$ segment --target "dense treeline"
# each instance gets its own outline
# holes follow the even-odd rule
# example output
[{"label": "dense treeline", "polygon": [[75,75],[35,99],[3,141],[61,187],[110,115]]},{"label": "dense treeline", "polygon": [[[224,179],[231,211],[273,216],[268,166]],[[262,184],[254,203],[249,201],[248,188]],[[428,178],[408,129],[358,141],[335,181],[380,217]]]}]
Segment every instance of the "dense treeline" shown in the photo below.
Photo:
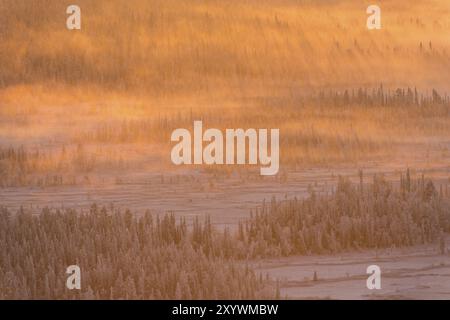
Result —
[{"label": "dense treeline", "polygon": [[[185,222],[176,223],[174,215],[166,215],[161,219],[155,218],[148,212],[139,218],[127,211],[123,213],[98,208],[94,205],[86,215],[70,210],[52,212],[46,208],[37,217],[21,211],[12,216],[5,208],[0,211],[0,237],[1,241],[0,262],[0,298],[67,299],[75,298],[98,299],[237,299],[275,298],[275,290],[271,288],[266,279],[256,276],[252,270],[230,259],[225,260],[207,252],[211,238],[210,222],[204,222],[202,236],[196,230],[193,234],[188,231]],[[82,290],[79,292],[66,289],[66,267],[74,264],[79,265],[82,271]],[[200,244],[204,250],[199,249]]]},{"label": "dense treeline", "polygon": [[[43,187],[82,184],[95,178],[96,174],[103,172],[114,173],[119,180],[121,172],[142,169],[147,154],[152,154],[155,165],[167,164],[167,157],[173,144],[170,140],[171,132],[177,128],[192,128],[194,120],[202,120],[207,128],[280,128],[281,167],[291,168],[300,166],[345,163],[392,156],[401,148],[408,148],[412,143],[419,144],[419,155],[431,150],[446,158],[448,151],[445,146],[436,142],[436,138],[450,135],[448,120],[450,115],[450,101],[448,95],[434,91],[427,93],[411,88],[399,88],[391,90],[381,86],[369,89],[362,88],[342,91],[332,90],[319,92],[309,97],[294,91],[282,97],[260,97],[246,101],[237,101],[236,104],[245,107],[245,112],[219,107],[205,106],[182,111],[164,112],[158,115],[142,116],[141,112],[145,114],[145,105],[138,112],[140,117],[95,120],[93,125],[85,126],[90,122],[83,113],[83,120],[62,144],[52,138],[35,146],[24,140],[24,145],[0,146],[0,187],[36,186]],[[202,166],[203,170],[220,174],[240,171],[236,166]]]},{"label": "dense treeline", "polygon": [[[197,219],[188,225],[184,219],[177,221],[171,213],[160,218],[149,212],[139,215],[94,205],[85,213],[70,209],[58,210],[45,209],[37,216],[21,210],[14,215],[2,207],[0,215],[0,298],[97,298],[108,299],[133,298],[137,299],[202,298],[258,298],[275,297],[279,294],[270,279],[258,276],[245,264],[248,259],[305,254],[337,253],[348,250],[405,246],[428,243],[438,240],[444,232],[450,232],[450,207],[448,190],[436,189],[433,183],[422,178],[413,181],[408,171],[402,178],[398,187],[378,176],[369,184],[361,184],[353,184],[341,177],[334,193],[318,195],[312,191],[307,199],[282,201],[272,200],[269,204],[263,203],[249,219],[240,223],[236,231],[214,229],[209,219],[201,222]],[[65,267],[77,263],[82,269],[82,291],[73,293],[65,288]]]},{"label": "dense treeline", "polygon": [[385,89],[382,85],[372,89],[363,88],[341,91],[332,90],[307,96],[294,91],[282,97],[260,97],[251,102],[238,102],[245,107],[245,112],[237,113],[233,110],[214,108],[198,109],[183,113],[172,114],[150,119],[132,119],[119,122],[104,121],[93,128],[80,133],[74,138],[74,142],[84,141],[119,144],[142,142],[170,146],[169,135],[177,128],[192,128],[193,121],[201,119],[207,128],[218,128],[223,130],[227,128],[280,128],[280,147],[283,151],[280,162],[288,166],[323,163],[334,163],[342,161],[355,161],[380,155],[392,154],[398,145],[414,137],[431,137],[449,134],[446,120],[450,115],[450,101],[447,95],[434,90],[430,93],[420,92],[414,88]]},{"label": "dense treeline", "polygon": [[[411,83],[416,74],[422,85],[448,84],[449,66],[448,33],[445,1],[433,1],[433,14],[423,15],[429,8],[424,4],[411,5],[409,1],[401,0],[402,5],[409,8],[405,12],[397,11],[398,1],[387,1],[383,6],[384,11],[397,12],[398,18],[388,26],[389,33],[360,34],[360,30],[365,26],[365,9],[357,5],[343,6],[344,1],[328,2],[326,9],[331,15],[323,18],[324,7],[321,3],[289,0],[283,2],[265,1],[263,8],[260,1],[241,1],[236,7],[215,1],[206,1],[193,6],[190,0],[134,0],[133,5],[119,0],[97,1],[77,0],[82,12],[82,32],[68,32],[65,27],[67,3],[56,0],[36,0],[31,4],[25,0],[2,0],[0,4],[0,67],[0,88],[17,84],[50,83],[85,86],[94,85],[121,90],[138,89],[160,95],[206,92],[238,94],[246,91],[256,95],[262,92],[279,92],[294,85],[304,87],[333,85],[341,87],[357,83],[373,84],[384,78],[388,83]],[[404,37],[405,29],[412,37]]]},{"label": "dense treeline", "polygon": [[450,105],[450,96],[439,94],[437,90],[433,89],[431,90],[431,94],[419,92],[416,88],[397,88],[393,90],[385,89],[382,85],[377,88],[368,89],[366,88],[360,88],[351,90],[337,91],[331,90],[327,92],[322,91],[313,99],[318,102],[330,106],[346,106],[350,105],[369,106],[379,106],[402,107],[421,106],[423,107],[441,105]]},{"label": "dense treeline", "polygon": [[[246,113],[236,114],[232,112],[220,112],[216,109],[211,108],[192,110],[188,112],[162,116],[152,119],[136,119],[119,122],[102,123],[92,130],[82,133],[74,141],[92,141],[105,143],[148,142],[164,143],[172,131],[177,128],[191,128],[193,121],[201,119],[210,127],[221,128],[227,128],[222,123],[228,123],[228,127],[232,126],[246,128],[263,128],[272,122],[281,122],[285,120],[286,113],[292,118],[298,118],[307,105],[315,108],[324,107],[330,108],[336,107],[354,107],[364,109],[369,107],[384,108],[397,108],[409,110],[416,115],[426,112],[429,117],[436,116],[450,116],[450,97],[446,94],[439,93],[433,89],[431,93],[420,92],[415,88],[397,88],[392,90],[386,89],[382,86],[370,88],[360,88],[340,91],[336,90],[322,91],[310,96],[299,96],[294,92],[290,95],[272,98],[268,97],[256,98],[256,106],[246,106]],[[301,136],[297,141],[293,140],[296,136],[286,135],[279,137],[286,147],[294,147],[304,143],[305,138]],[[319,139],[321,137],[312,137],[308,140]],[[261,107],[265,108],[265,112],[261,112]],[[333,114],[332,109],[328,113]],[[279,112],[281,108],[284,112]]]},{"label": "dense treeline", "polygon": [[362,183],[355,185],[344,179],[340,178],[335,192],[331,195],[318,196],[313,191],[309,198],[304,200],[273,201],[269,204],[263,204],[247,222],[239,226],[238,239],[245,244],[251,256],[264,256],[321,253],[334,253],[351,249],[395,247],[429,243],[438,240],[442,233],[450,231],[450,204],[447,197],[448,189],[437,190],[432,182],[424,179],[412,180],[408,171],[401,180],[399,190],[380,176],[375,176],[372,184],[366,185]]}]

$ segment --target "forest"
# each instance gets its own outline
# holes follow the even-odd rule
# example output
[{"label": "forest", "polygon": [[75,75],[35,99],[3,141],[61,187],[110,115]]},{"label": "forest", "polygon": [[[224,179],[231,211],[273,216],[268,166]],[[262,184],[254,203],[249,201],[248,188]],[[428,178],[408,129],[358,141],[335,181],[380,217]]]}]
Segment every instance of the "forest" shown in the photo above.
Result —
[{"label": "forest", "polygon": [[[194,120],[203,119],[205,126],[223,129],[230,128],[258,128],[269,127],[280,128],[280,169],[361,161],[391,155],[400,147],[406,147],[420,140],[425,147],[432,146],[433,137],[449,135],[450,97],[433,89],[429,94],[410,87],[391,90],[380,85],[371,89],[337,90],[322,91],[306,96],[292,96],[278,99],[259,98],[246,108],[245,113],[237,113],[233,110],[217,108],[207,109],[197,108],[184,113],[179,109],[149,117],[122,117],[118,122],[102,116],[100,120],[87,118],[93,114],[94,119],[101,110],[95,109],[88,110],[89,116],[84,116],[82,121],[64,130],[67,137],[62,143],[48,142],[50,146],[41,144],[0,144],[0,188],[26,186],[50,187],[55,186],[70,186],[83,184],[95,178],[97,174],[143,169],[143,161],[149,161],[141,156],[143,147],[154,157],[151,161],[160,167],[170,153],[170,138],[172,131],[178,128],[191,127]],[[203,170],[226,174],[234,170],[236,166],[221,166],[213,168],[202,166]],[[18,117],[16,108],[9,110],[0,108],[5,120],[12,121]],[[33,121],[33,114],[24,117],[26,123],[17,125],[19,129]],[[130,107],[127,111],[138,112],[139,108],[146,109],[147,105]],[[62,119],[58,118],[50,120],[60,124]],[[86,123],[91,121],[95,124],[85,128]],[[439,146],[445,154],[449,149]],[[127,152],[122,152],[125,146],[130,148]],[[44,109],[35,113],[44,115]],[[54,111],[49,107],[49,113]],[[177,169],[173,166],[168,169]]]},{"label": "forest", "polygon": [[[450,272],[450,256],[446,253],[450,238],[450,95],[450,25],[448,0],[380,0],[381,29],[367,29],[367,5],[356,0],[196,0],[78,0],[71,4],[59,0],[0,0],[0,299],[263,299],[349,297],[367,298],[363,278],[366,267],[381,255],[390,277],[394,297],[449,297],[448,281],[442,281]],[[194,121],[201,121],[205,128],[279,129],[279,170],[276,176],[261,176],[255,164],[178,166],[171,161],[171,133],[178,128],[191,128]],[[67,266],[81,266],[81,291],[66,289]],[[81,7],[81,29],[67,29],[67,6],[72,4]]]},{"label": "forest", "polygon": [[[87,210],[45,208],[38,214],[32,214],[23,209],[13,213],[2,207],[0,217],[0,298],[6,299],[248,299],[281,298],[277,281],[251,269],[251,262],[258,258],[345,252],[370,248],[400,247],[428,243],[438,243],[443,234],[450,232],[450,192],[447,187],[436,188],[432,182],[422,177],[413,180],[408,170],[396,185],[387,181],[381,176],[375,176],[370,184],[355,184],[341,177],[335,190],[326,194],[311,193],[308,198],[264,202],[252,212],[250,217],[240,222],[237,230],[219,230],[212,225],[209,217],[202,221],[197,218],[190,225],[183,217],[178,220],[170,212],[160,217],[147,210],[143,215],[94,204]],[[66,290],[66,267],[75,264],[82,269],[82,290]]]},{"label": "forest", "polygon": [[327,86],[336,88],[355,87],[363,83],[374,85],[382,79],[390,86],[397,84],[445,87],[449,80],[448,19],[448,2],[441,0],[430,0],[425,2],[382,0],[383,28],[371,33],[366,28],[366,6],[357,1],[335,1],[324,4],[306,0],[285,0],[281,2],[269,0],[236,1],[232,5],[213,0],[199,1],[194,4],[185,0],[136,0],[130,3],[117,0],[100,1],[76,0],[82,11],[82,26],[80,31],[68,31],[65,25],[67,3],[55,0],[3,0],[0,6],[0,64],[3,68],[0,74],[0,88],[20,84],[62,84],[130,91],[138,89],[158,95],[198,96],[201,92],[224,97],[247,93],[256,94],[275,93],[297,87],[308,88]]}]

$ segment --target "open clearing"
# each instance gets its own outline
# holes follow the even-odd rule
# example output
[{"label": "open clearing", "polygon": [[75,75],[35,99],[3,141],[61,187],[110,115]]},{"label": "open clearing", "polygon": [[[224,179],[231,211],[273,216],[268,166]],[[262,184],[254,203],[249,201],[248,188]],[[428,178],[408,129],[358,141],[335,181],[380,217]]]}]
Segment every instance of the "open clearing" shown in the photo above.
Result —
[{"label": "open clearing", "polygon": [[[281,296],[291,299],[450,299],[450,253],[439,255],[437,246],[421,246],[412,248],[388,249],[335,255],[280,258],[260,261],[255,264],[257,271],[280,280],[280,290]],[[366,286],[367,275],[366,268],[370,265],[378,265],[381,270],[381,290],[369,290]],[[318,280],[312,282],[314,270],[317,274]],[[450,238],[446,238],[448,248],[450,243]]]},{"label": "open clearing", "polygon": [[410,168],[413,175],[424,175],[435,182],[437,187],[450,184],[450,153],[444,154],[442,150],[450,149],[450,142],[441,142],[432,149],[424,150],[417,146],[403,152],[398,152],[390,159],[382,159],[362,163],[321,167],[312,167],[288,171],[286,181],[271,177],[261,177],[256,169],[243,175],[234,174],[229,177],[214,177],[210,174],[198,171],[179,171],[175,173],[157,172],[130,172],[99,175],[90,181],[80,185],[47,187],[10,187],[1,189],[0,204],[12,209],[24,208],[38,210],[46,206],[56,208],[60,207],[89,208],[93,203],[131,210],[138,213],[148,209],[160,215],[171,210],[178,216],[192,217],[209,215],[216,226],[235,226],[239,220],[248,216],[251,210],[260,205],[263,200],[269,201],[273,197],[280,199],[306,196],[311,188],[318,192],[328,192],[334,186],[339,175],[346,176],[357,181],[359,169],[363,170],[366,181],[372,180],[374,174],[383,174],[387,179],[396,180],[406,168]]}]

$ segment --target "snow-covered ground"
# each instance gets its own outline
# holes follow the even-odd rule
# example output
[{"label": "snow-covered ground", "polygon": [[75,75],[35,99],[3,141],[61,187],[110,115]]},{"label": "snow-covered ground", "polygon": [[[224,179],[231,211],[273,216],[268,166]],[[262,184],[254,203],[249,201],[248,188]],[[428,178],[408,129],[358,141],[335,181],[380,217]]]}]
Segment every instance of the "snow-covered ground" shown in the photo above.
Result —
[{"label": "snow-covered ground", "polygon": [[[450,299],[450,250],[444,255],[440,254],[437,244],[416,247],[366,251],[333,255],[317,256],[301,256],[266,260],[255,262],[254,266],[257,271],[268,275],[273,279],[279,279],[281,297],[291,299]],[[369,265],[378,265],[381,270],[381,290],[368,290],[366,283],[369,276],[366,271]],[[450,238],[447,238],[447,248],[450,248]],[[317,280],[313,281],[315,271],[317,275]]]},{"label": "snow-covered ground", "polygon": [[405,173],[405,168],[411,168],[413,177],[418,177],[422,174],[434,181],[437,187],[450,184],[450,158],[430,161],[422,156],[417,159],[409,155],[404,156],[410,160],[368,162],[359,164],[324,167],[313,167],[286,171],[287,179],[281,181],[279,177],[261,177],[256,170],[241,176],[234,174],[230,176],[215,178],[207,173],[191,170],[177,173],[142,171],[97,175],[87,183],[70,186],[42,187],[10,187],[0,189],[0,204],[14,210],[20,207],[32,208],[37,212],[44,207],[88,208],[94,203],[101,205],[113,205],[117,208],[127,208],[139,213],[147,209],[159,214],[172,211],[178,216],[190,217],[209,215],[216,226],[236,226],[239,220],[248,216],[251,210],[274,197],[278,199],[300,198],[306,196],[310,187],[314,188],[316,192],[329,192],[336,183],[339,175],[347,176],[358,183],[359,179],[358,170],[362,168],[366,182],[371,181],[374,174],[384,174],[387,179],[398,182],[401,173]]}]

